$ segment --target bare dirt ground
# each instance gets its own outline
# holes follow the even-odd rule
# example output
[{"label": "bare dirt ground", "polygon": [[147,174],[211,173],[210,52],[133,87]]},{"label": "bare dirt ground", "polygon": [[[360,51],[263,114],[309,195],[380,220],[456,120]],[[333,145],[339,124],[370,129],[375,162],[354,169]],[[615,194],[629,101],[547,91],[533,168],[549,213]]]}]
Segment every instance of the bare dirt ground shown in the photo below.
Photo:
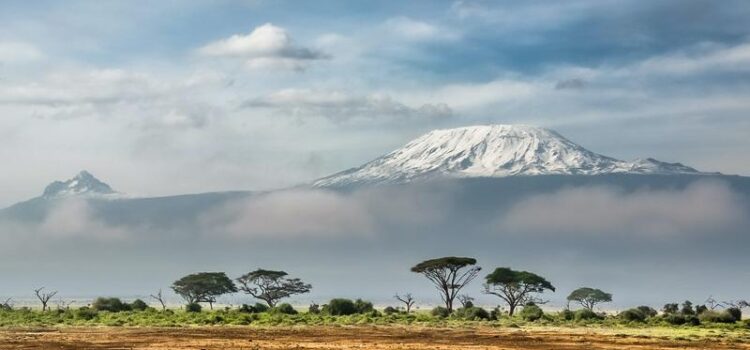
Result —
[{"label": "bare dirt ground", "polygon": [[657,333],[641,332],[626,332],[584,329],[546,328],[517,329],[507,328],[486,328],[450,329],[407,327],[309,327],[294,328],[209,327],[201,328],[63,328],[41,329],[0,329],[0,349],[301,349],[385,349],[389,350],[406,349],[543,349],[547,350],[566,349],[750,349],[746,336],[702,335],[692,335],[688,338],[661,335]]}]

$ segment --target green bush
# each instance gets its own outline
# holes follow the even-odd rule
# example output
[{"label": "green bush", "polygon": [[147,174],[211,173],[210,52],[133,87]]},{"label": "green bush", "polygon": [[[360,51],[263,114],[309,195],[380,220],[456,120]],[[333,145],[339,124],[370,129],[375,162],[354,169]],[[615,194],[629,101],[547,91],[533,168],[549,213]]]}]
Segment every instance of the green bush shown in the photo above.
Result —
[{"label": "green bush", "polygon": [[354,302],[350,299],[338,298],[330,300],[328,304],[323,306],[323,312],[327,314],[335,316],[344,315],[351,315],[357,313],[357,309]]},{"label": "green bush", "polygon": [[648,316],[639,308],[632,308],[622,312],[617,316],[623,320],[630,322],[644,322]]},{"label": "green bush", "polygon": [[686,323],[687,323],[686,317],[680,314],[674,313],[668,313],[664,315],[663,314],[663,319],[668,323],[674,325],[682,325]]},{"label": "green bush", "polygon": [[293,315],[299,313],[290,304],[286,303],[282,303],[271,310],[273,314],[274,313],[277,313],[289,315]]},{"label": "green bush", "polygon": [[431,315],[437,317],[444,318],[450,316],[450,313],[447,308],[439,306],[431,310]]},{"label": "green bush", "polygon": [[[469,320],[485,320],[490,319],[490,313],[484,309],[476,306],[469,307],[463,307],[458,309],[454,312],[453,316],[457,318]],[[447,317],[446,315],[442,317]]]},{"label": "green bush", "polygon": [[130,309],[136,311],[143,311],[147,309],[149,307],[148,306],[144,301],[140,299],[137,299],[130,303]]},{"label": "green bush", "polygon": [[395,314],[399,313],[399,311],[398,309],[391,306],[387,306],[387,307],[383,309],[383,313],[384,313],[387,315]]},{"label": "green bush", "polygon": [[700,321],[704,322],[721,323],[734,323],[738,320],[727,310],[721,311],[721,312],[710,310],[703,313],[699,316]]},{"label": "green bush", "polygon": [[320,314],[321,312],[319,304],[313,303],[309,306],[308,311],[308,313],[313,314]]},{"label": "green bush", "polygon": [[523,307],[520,313],[521,318],[527,321],[535,321],[541,319],[544,315],[543,310],[536,305],[531,304]]},{"label": "green bush", "polygon": [[362,300],[363,299],[358,299],[354,302],[354,306],[356,310],[356,313],[363,314],[368,313],[374,310],[373,305],[371,302]]},{"label": "green bush", "polygon": [[732,307],[725,310],[725,311],[731,315],[732,315],[736,322],[742,320],[742,312],[740,308]]},{"label": "green bush", "polygon": [[86,320],[86,321],[94,319],[98,314],[98,312],[97,311],[85,306],[75,310],[73,315],[75,319],[82,320]]},{"label": "green bush", "polygon": [[126,311],[130,311],[131,309],[130,305],[124,303],[118,298],[108,298],[100,297],[95,299],[91,306],[94,310],[99,311],[119,312]]},{"label": "green bush", "polygon": [[639,306],[635,309],[637,309],[643,313],[646,317],[647,318],[654,317],[658,315],[658,311],[653,308],[649,306]]},{"label": "green bush", "polygon": [[196,303],[190,303],[185,306],[185,311],[191,313],[200,313],[202,310],[202,308],[200,304]]},{"label": "green bush", "polygon": [[564,309],[558,314],[561,319],[565,320],[570,321],[575,319],[575,312],[569,309]]},{"label": "green bush", "polygon": [[588,309],[583,309],[575,311],[575,315],[574,318],[576,321],[587,320],[599,320],[603,318],[598,314]]}]

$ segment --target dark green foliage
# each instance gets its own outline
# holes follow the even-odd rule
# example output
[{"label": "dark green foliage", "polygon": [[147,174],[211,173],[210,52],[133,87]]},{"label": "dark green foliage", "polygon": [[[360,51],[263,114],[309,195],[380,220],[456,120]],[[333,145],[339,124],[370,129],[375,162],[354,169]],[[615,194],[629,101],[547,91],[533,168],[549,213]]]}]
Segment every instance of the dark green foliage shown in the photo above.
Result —
[{"label": "dark green foliage", "polygon": [[668,303],[670,304],[665,304],[662,309],[662,312],[665,314],[675,314],[677,313],[679,309],[679,305],[676,303]]},{"label": "dark green foliage", "polygon": [[266,312],[270,309],[265,304],[257,303],[253,305],[251,305],[243,304],[239,309],[240,312],[247,313],[261,313]]},{"label": "dark green foliage", "polygon": [[74,318],[78,319],[79,320],[86,320],[86,321],[94,319],[98,314],[98,312],[88,307],[82,307],[74,311]]},{"label": "dark green foliage", "polygon": [[119,298],[108,298],[100,297],[95,299],[91,306],[94,310],[99,311],[118,312],[127,311],[131,311],[131,306],[127,304],[122,302]]},{"label": "dark green foliage", "polygon": [[612,294],[601,291],[603,290],[587,287],[584,287],[574,290],[567,298],[568,301],[574,301],[578,303],[585,308],[592,311],[596,304],[612,301]]},{"label": "dark green foliage", "polygon": [[736,320],[734,321],[740,321],[742,318],[742,312],[740,308],[735,307],[731,307],[724,310],[728,313]]},{"label": "dark green foliage", "polygon": [[599,320],[603,318],[602,316],[598,314],[587,308],[586,308],[579,310],[575,311],[574,319],[577,321],[588,320]]},{"label": "dark green foliage", "polygon": [[532,301],[533,294],[537,293],[541,293],[546,290],[555,291],[555,287],[548,281],[544,278],[536,274],[526,271],[516,271],[506,267],[497,268],[490,274],[486,276],[486,282],[484,286],[484,293],[494,295],[499,297],[509,305],[509,315],[513,316],[515,309],[520,306]]},{"label": "dark green foliage", "polygon": [[658,313],[654,308],[647,306],[638,306],[636,309],[640,310],[647,318],[654,317],[658,315]]},{"label": "dark green foliage", "polygon": [[450,316],[451,313],[447,308],[439,306],[434,308],[431,311],[431,315],[437,317],[444,318]]},{"label": "dark green foliage", "polygon": [[290,304],[286,303],[283,303],[270,310],[274,313],[278,313],[290,315],[293,315],[298,313]]},{"label": "dark green foliage", "polygon": [[192,312],[197,313],[201,312],[202,308],[200,304],[196,303],[190,303],[185,306],[185,311],[188,312]]},{"label": "dark green foliage", "polygon": [[703,313],[698,317],[702,322],[723,323],[734,323],[739,320],[731,313],[727,310],[719,311],[710,310]]},{"label": "dark green foliage", "polygon": [[629,322],[643,322],[647,319],[647,315],[639,308],[632,308],[621,312],[618,316],[622,319]]},{"label": "dark green foliage", "polygon": [[462,319],[471,320],[485,320],[490,319],[490,313],[484,309],[476,306],[469,307],[463,307],[456,310],[453,314],[454,317]]},{"label": "dark green foliage", "polygon": [[144,301],[140,299],[137,299],[130,303],[130,308],[135,311],[143,311],[147,309],[149,307],[148,306]]},{"label": "dark green foliage", "polygon": [[314,303],[313,303],[309,306],[308,311],[308,313],[313,314],[320,314],[321,312],[320,306],[318,304]]},{"label": "dark green foliage", "polygon": [[237,292],[237,289],[232,280],[227,277],[225,273],[221,272],[204,272],[187,275],[174,282],[171,288],[189,304],[207,302],[211,306],[215,302],[217,297],[224,294]]},{"label": "dark green foliage", "polygon": [[336,316],[341,315],[351,315],[357,313],[357,309],[354,302],[350,299],[338,298],[330,300],[328,304],[323,306],[323,312],[327,314]]},{"label": "dark green foliage", "polygon": [[693,306],[692,302],[686,300],[686,301],[683,302],[680,312],[684,315],[688,316],[697,314],[693,308]]},{"label": "dark green foliage", "polygon": [[399,310],[391,306],[386,306],[388,307],[384,308],[383,313],[387,314],[385,315],[395,314],[399,313]]},{"label": "dark green foliage", "polygon": [[520,315],[524,320],[529,321],[535,321],[541,319],[544,315],[544,314],[541,308],[534,304],[528,304],[524,306],[520,313]]},{"label": "dark green foliage", "polygon": [[695,309],[696,314],[699,315],[709,310],[708,309],[705,305],[697,305]]},{"label": "dark green foliage", "polygon": [[563,309],[559,314],[560,317],[564,320],[569,320],[567,321],[574,320],[575,316],[575,312],[574,312],[569,309]]},{"label": "dark green foliage", "polygon": [[672,313],[666,313],[663,317],[664,321],[665,321],[670,324],[675,325],[682,325],[686,323],[687,322],[686,317],[678,313],[674,312]]},{"label": "dark green foliage", "polygon": [[362,314],[370,312],[374,310],[373,308],[373,304],[371,302],[362,300],[363,299],[358,299],[354,302],[354,306],[356,310],[356,313],[358,313]]}]

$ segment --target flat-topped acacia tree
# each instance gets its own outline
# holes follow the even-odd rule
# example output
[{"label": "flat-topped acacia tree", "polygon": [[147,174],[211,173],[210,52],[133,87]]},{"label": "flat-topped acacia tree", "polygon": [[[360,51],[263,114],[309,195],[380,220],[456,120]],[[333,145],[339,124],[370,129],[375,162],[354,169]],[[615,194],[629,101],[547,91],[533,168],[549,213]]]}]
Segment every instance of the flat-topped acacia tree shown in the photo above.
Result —
[{"label": "flat-topped acacia tree", "polygon": [[[601,291],[603,290],[587,287],[583,287],[575,290],[567,297],[567,301],[574,301],[578,303],[585,308],[592,311],[596,305],[600,303],[611,302],[612,300],[612,294]],[[692,310],[692,303],[690,307]]]},{"label": "flat-topped acacia tree", "polygon": [[240,285],[239,289],[244,292],[258,299],[265,301],[269,307],[275,307],[278,301],[296,294],[300,294],[307,293],[311,290],[312,286],[303,282],[298,278],[287,278],[288,274],[283,271],[279,271],[259,269],[241,276],[237,280]]},{"label": "flat-topped acacia tree", "polygon": [[171,287],[175,293],[179,295],[189,304],[204,302],[208,303],[211,309],[218,296],[229,293],[237,292],[237,289],[232,280],[228,278],[224,272],[204,272],[187,275],[174,282]]},{"label": "flat-topped acacia tree", "polygon": [[474,266],[477,259],[465,257],[444,257],[435,259],[426,260],[418,264],[411,268],[412,272],[419,273],[428,278],[435,286],[438,290],[448,312],[453,312],[453,303],[460,290],[471,282],[478,274],[481,269],[479,266]]},{"label": "flat-topped acacia tree", "polygon": [[484,285],[484,293],[494,295],[500,297],[509,306],[509,315],[513,316],[515,309],[518,307],[534,301],[534,294],[543,292],[547,290],[555,291],[554,286],[548,281],[539,275],[525,271],[516,271],[506,267],[497,268],[490,274],[486,276],[486,282]]}]

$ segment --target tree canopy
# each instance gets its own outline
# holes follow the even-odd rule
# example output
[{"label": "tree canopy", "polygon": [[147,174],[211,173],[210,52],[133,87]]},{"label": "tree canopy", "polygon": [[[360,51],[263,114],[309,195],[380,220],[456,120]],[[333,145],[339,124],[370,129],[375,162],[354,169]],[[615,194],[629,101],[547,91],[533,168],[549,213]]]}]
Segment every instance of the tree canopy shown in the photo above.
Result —
[{"label": "tree canopy", "polygon": [[574,301],[578,303],[585,308],[592,311],[596,304],[612,301],[612,294],[603,291],[599,289],[592,288],[586,287],[575,289],[567,298],[568,301]]},{"label": "tree canopy", "polygon": [[211,308],[217,297],[224,294],[237,292],[237,289],[232,280],[227,277],[225,273],[221,272],[203,272],[187,275],[174,282],[171,287],[175,293],[181,296],[189,304],[204,302],[208,302]]},{"label": "tree canopy", "polygon": [[478,266],[471,266],[476,264],[476,259],[465,257],[444,257],[435,259],[426,260],[418,264],[411,268],[412,272],[419,273],[428,278],[435,286],[438,290],[447,310],[452,313],[453,307],[453,302],[459,291],[474,279],[482,268]]},{"label": "tree canopy", "polygon": [[485,278],[484,293],[498,296],[509,305],[509,315],[513,315],[516,308],[529,302],[539,302],[533,298],[535,293],[541,293],[546,290],[555,291],[555,287],[548,281],[544,278],[536,274],[526,271],[518,271],[505,267],[497,268]]},{"label": "tree canopy", "polygon": [[288,274],[284,271],[280,271],[257,269],[238,278],[237,280],[240,285],[239,289],[244,292],[251,295],[256,298],[265,301],[271,307],[275,306],[279,300],[286,298],[292,295],[307,293],[311,290],[312,286],[303,282],[298,278],[287,278]]}]

